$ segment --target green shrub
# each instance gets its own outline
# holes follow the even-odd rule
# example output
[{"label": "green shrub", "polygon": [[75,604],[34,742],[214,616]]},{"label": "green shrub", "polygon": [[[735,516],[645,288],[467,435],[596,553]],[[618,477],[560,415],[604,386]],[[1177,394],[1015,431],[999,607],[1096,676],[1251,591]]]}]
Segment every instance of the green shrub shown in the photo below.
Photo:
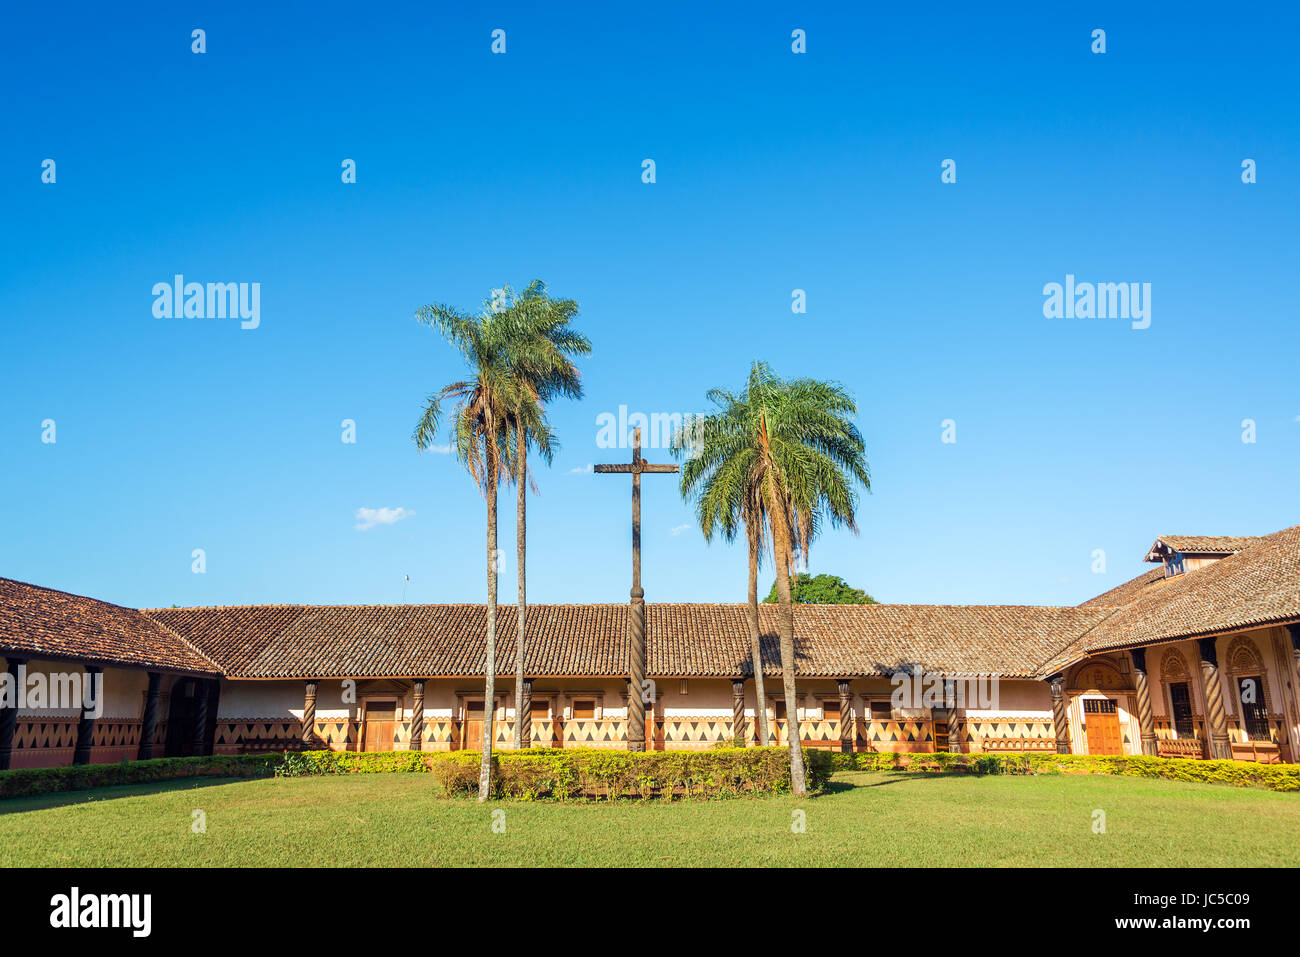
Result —
[{"label": "green shrub", "polygon": [[93,764],[59,767],[9,770],[0,773],[0,798],[26,796],[102,787],[136,784],[191,777],[270,777],[282,757],[276,754],[218,755],[202,757],[165,758],[142,761],[125,761],[115,764]]},{"label": "green shrub", "polygon": [[1300,791],[1300,765],[1268,765],[1251,762],[1218,760],[1208,761],[1147,756],[1093,756],[1046,753],[912,754],[889,752],[862,752],[851,755],[836,756],[835,769],[871,770],[962,772],[984,775],[1099,774],[1145,777],[1249,787],[1262,787],[1278,791]]},{"label": "green shrub", "polygon": [[[789,752],[783,747],[762,748],[711,748],[705,751],[633,752],[596,749],[534,749],[493,753],[493,797],[525,800],[582,798],[600,800],[659,797],[670,800],[680,797],[725,798],[754,793],[786,793],[790,791]],[[480,754],[476,752],[451,752],[433,755],[429,767],[448,796],[477,795]],[[822,791],[833,769],[829,752],[805,751],[809,791],[815,793]]]}]

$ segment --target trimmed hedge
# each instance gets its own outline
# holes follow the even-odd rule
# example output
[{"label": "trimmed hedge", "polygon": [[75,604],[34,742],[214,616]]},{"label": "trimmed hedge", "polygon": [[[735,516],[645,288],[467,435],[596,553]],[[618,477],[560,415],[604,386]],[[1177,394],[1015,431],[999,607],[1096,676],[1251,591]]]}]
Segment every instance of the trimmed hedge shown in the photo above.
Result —
[{"label": "trimmed hedge", "polygon": [[[592,749],[536,749],[494,752],[494,797],[537,799],[687,797],[719,798],[758,793],[789,793],[790,787],[788,752],[783,746],[638,753]],[[315,751],[160,759],[0,772],[0,799],[192,777],[228,777],[245,778],[360,773],[433,773],[449,796],[477,794],[480,752],[353,752]],[[805,748],[809,792],[822,792],[833,770],[1032,775],[1041,774],[1105,774],[1265,788],[1283,792],[1300,791],[1300,765],[1269,765],[1237,761],[1204,761],[1143,756],[1092,756],[1043,754],[915,754],[884,752],[843,753]]]},{"label": "trimmed hedge", "polygon": [[282,755],[276,754],[220,755],[206,757],[161,758],[143,761],[124,761],[117,764],[99,764],[11,770],[0,773],[0,798],[19,797],[93,788],[146,783],[180,778],[212,776],[250,778],[271,776]]},{"label": "trimmed hedge", "polygon": [[434,753],[415,751],[362,752],[341,752],[329,750],[300,752],[291,751],[276,755],[275,775],[285,777],[328,774],[430,772]]},{"label": "trimmed hedge", "polygon": [[[620,798],[681,797],[726,798],[749,794],[790,792],[789,752],[785,747],[715,748],[703,751],[634,752],[592,749],[533,749],[493,753],[493,797],[525,800],[590,798],[611,800]],[[479,752],[459,751],[434,754],[431,769],[448,796],[477,795],[480,758]],[[829,753],[805,750],[809,793],[822,792],[832,770]]]},{"label": "trimmed hedge", "polygon": [[1275,764],[1222,760],[1197,760],[1148,756],[1107,756],[1061,755],[1050,753],[1008,753],[980,754],[863,752],[848,754],[832,753],[831,761],[835,770],[894,770],[914,772],[959,772],[981,774],[1100,774],[1143,777],[1247,787],[1261,787],[1281,792],[1300,791],[1300,764]]}]

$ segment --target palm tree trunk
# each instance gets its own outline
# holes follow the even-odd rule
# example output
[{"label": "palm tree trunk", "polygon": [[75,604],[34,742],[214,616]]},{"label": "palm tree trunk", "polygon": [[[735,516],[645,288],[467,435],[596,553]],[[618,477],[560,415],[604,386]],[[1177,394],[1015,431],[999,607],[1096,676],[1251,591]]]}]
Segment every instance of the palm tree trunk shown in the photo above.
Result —
[{"label": "palm tree trunk", "polygon": [[758,544],[753,533],[749,533],[749,558],[748,611],[752,662],[756,700],[756,715],[759,746],[767,746],[770,742],[767,720],[758,607]]},{"label": "palm tree trunk", "polygon": [[490,443],[495,439],[489,438],[489,446],[486,455],[487,544],[487,574],[488,592],[485,663],[485,690],[483,710],[482,752],[480,770],[478,802],[482,803],[489,798],[491,783],[491,755],[494,735],[495,697],[495,657],[498,577],[497,562],[497,466]]},{"label": "palm tree trunk", "polygon": [[790,752],[792,791],[795,797],[805,797],[807,792],[798,716],[795,682],[795,659],[793,637],[793,614],[789,568],[791,556],[789,530],[778,517],[784,513],[772,508],[774,554],[776,569],[776,584],[779,603],[778,628],[787,728],[787,739]]},{"label": "palm tree trunk", "polygon": [[517,425],[517,589],[517,648],[515,678],[515,715],[514,750],[521,750],[523,746],[523,722],[531,720],[531,715],[523,714],[523,687],[525,676],[526,590],[526,482],[527,478],[526,437],[524,426],[521,420]]}]

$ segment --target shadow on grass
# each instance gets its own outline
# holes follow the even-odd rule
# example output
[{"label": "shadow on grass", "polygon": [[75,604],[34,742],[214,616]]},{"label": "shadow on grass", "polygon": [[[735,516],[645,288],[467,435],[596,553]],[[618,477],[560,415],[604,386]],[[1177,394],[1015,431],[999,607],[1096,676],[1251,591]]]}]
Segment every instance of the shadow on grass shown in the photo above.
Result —
[{"label": "shadow on grass", "polygon": [[866,775],[884,775],[883,779],[858,782],[833,779],[825,786],[824,793],[829,794],[846,792],[859,788],[872,788],[898,783],[958,777],[973,778],[977,776],[963,773],[937,771],[925,772],[915,772],[888,769],[889,770],[849,772]]},{"label": "shadow on grass", "polygon": [[146,796],[177,791],[191,790],[241,781],[266,780],[259,778],[198,776],[139,784],[110,786],[79,790],[0,799],[0,817],[6,814],[48,809],[72,805],[139,796]]}]

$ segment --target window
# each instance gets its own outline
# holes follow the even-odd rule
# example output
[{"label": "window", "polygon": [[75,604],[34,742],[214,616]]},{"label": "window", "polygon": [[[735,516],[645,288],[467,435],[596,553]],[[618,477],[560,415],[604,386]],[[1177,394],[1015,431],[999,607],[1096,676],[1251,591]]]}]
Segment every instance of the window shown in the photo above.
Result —
[{"label": "window", "polygon": [[1164,567],[1164,578],[1173,577],[1184,573],[1184,556],[1177,552],[1172,552],[1166,556]]},{"label": "window", "polygon": [[876,700],[871,702],[871,716],[873,721],[878,722],[885,722],[891,720],[892,716],[892,706],[890,701],[886,700]]},{"label": "window", "polygon": [[1249,739],[1268,741],[1270,736],[1263,681],[1261,676],[1240,676],[1238,680],[1238,688],[1242,711],[1243,725]]},{"label": "window", "polygon": [[786,719],[786,706],[784,700],[774,700],[773,705],[773,712],[774,720],[780,721]]},{"label": "window", "polygon": [[534,700],[531,702],[530,713],[533,720],[548,720],[550,711],[549,701],[545,700]]},{"label": "window", "polygon": [[823,716],[824,720],[833,720],[837,721],[841,718],[840,703],[838,699],[825,699],[823,702]]},{"label": "window", "polygon": [[1188,682],[1178,682],[1169,684],[1169,688],[1175,732],[1178,738],[1194,738],[1194,726],[1189,687]]},{"label": "window", "polygon": [[1083,701],[1083,710],[1085,714],[1116,714],[1116,704],[1113,700],[1107,699],[1085,698]]},{"label": "window", "polygon": [[595,716],[595,699],[574,699],[572,706],[572,712],[574,720],[594,720]]}]

